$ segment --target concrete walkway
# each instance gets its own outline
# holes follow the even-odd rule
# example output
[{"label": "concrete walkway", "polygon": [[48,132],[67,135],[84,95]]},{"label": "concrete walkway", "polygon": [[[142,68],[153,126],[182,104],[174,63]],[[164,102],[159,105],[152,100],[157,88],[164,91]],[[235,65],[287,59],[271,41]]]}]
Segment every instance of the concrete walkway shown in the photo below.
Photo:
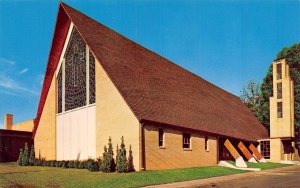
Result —
[{"label": "concrete walkway", "polygon": [[263,188],[274,187],[291,187],[295,188],[300,187],[300,164],[287,167],[264,170],[256,172],[251,172],[239,174],[203,179],[181,182],[166,184],[153,186],[149,186],[146,188],[180,188],[193,187],[202,188],[200,187],[207,188],[211,187],[218,188],[252,188],[250,187],[256,188],[265,187]]}]

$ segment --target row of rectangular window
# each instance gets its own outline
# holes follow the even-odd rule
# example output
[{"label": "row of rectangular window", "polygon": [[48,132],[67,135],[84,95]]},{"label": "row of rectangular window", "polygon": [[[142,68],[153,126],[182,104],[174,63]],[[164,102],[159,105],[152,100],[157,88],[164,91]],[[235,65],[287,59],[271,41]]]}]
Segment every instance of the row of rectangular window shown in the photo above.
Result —
[{"label": "row of rectangular window", "polygon": [[[183,149],[191,149],[191,135],[188,133],[183,133],[182,138],[183,138],[182,141],[182,145]],[[158,134],[159,132],[158,141],[159,147],[164,147],[164,129],[160,128],[159,129]],[[209,138],[205,137],[205,150],[207,151],[209,150],[208,145],[208,139]]]},{"label": "row of rectangular window", "polygon": [[[276,66],[276,72],[277,74],[276,73],[277,80],[278,80],[282,79],[282,63],[278,63]],[[283,107],[282,102],[277,102],[277,118],[282,118],[283,116],[283,110],[282,112]],[[277,99],[282,99],[282,82],[278,82],[280,83],[277,83]]]}]

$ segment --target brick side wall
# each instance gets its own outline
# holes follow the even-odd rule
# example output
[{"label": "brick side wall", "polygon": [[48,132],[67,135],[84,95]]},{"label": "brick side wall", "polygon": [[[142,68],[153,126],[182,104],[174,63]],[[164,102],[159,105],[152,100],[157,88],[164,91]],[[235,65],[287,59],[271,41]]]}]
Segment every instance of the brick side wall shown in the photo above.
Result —
[{"label": "brick side wall", "polygon": [[145,153],[146,170],[166,169],[183,168],[203,166],[213,166],[217,165],[218,156],[217,149],[217,139],[214,137],[209,137],[209,151],[205,151],[205,136],[198,133],[191,133],[191,150],[184,150],[182,146],[182,131],[170,128],[164,128],[164,148],[159,148],[158,143],[158,127],[153,125],[148,124],[144,126]]},{"label": "brick side wall", "polygon": [[30,120],[16,124],[15,123],[12,127],[12,130],[23,131],[27,131],[32,132],[34,124],[34,120],[32,120],[34,119]]},{"label": "brick side wall", "polygon": [[31,138],[32,134],[33,133],[29,132],[6,130],[1,130],[0,128],[0,162],[16,162],[19,156],[20,148],[23,148],[23,152],[25,143],[27,143],[29,147],[29,152],[32,144],[33,144],[33,140]]},{"label": "brick side wall", "polygon": [[105,72],[97,60],[96,63],[96,125],[96,155],[97,157],[101,156],[102,157],[104,145],[107,145],[109,136],[111,136],[114,149],[114,154],[116,154],[116,147],[118,143],[120,147],[121,137],[124,136],[127,153],[128,154],[129,145],[131,144],[133,153],[134,163],[135,169],[138,170],[140,169],[139,158],[140,154],[139,151],[139,122],[130,109]]},{"label": "brick side wall", "polygon": [[41,117],[34,141],[35,143],[35,151],[36,157],[38,157],[40,151],[41,156],[47,160],[52,160],[56,159],[56,83],[55,76],[53,76],[51,83],[51,85],[48,93],[43,111]]}]

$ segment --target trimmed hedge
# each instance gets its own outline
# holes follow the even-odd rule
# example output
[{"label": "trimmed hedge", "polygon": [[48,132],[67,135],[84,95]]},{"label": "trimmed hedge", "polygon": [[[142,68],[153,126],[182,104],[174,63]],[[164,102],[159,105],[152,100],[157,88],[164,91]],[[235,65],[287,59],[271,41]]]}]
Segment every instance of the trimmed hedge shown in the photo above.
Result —
[{"label": "trimmed hedge", "polygon": [[[46,159],[41,157],[40,152],[38,159],[34,158],[35,156],[34,150],[34,146],[31,147],[30,153],[29,154],[27,142],[25,144],[24,151],[21,147],[19,157],[17,163],[21,166],[26,166],[30,165],[33,166],[54,167],[67,168],[86,169],[92,172],[100,171],[105,172],[116,172],[116,166],[119,166],[118,172],[134,172],[133,159],[131,148],[130,146],[128,159],[126,156],[126,151],[124,142],[124,138],[122,136],[121,142],[121,146],[120,150],[117,146],[117,155],[115,161],[113,150],[112,142],[109,136],[108,149],[105,145],[104,150],[103,157],[95,159],[90,158],[86,160],[64,160],[60,161],[52,160],[46,161]],[[115,163],[116,160],[118,164]]]}]

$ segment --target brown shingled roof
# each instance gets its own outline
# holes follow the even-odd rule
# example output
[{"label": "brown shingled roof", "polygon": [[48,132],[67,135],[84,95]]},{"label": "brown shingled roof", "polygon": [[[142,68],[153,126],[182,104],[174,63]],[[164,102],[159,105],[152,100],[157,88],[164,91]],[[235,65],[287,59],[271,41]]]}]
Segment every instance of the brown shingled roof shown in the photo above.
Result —
[{"label": "brown shingled roof", "polygon": [[60,3],[60,11],[64,11],[77,29],[108,75],[134,114],[140,121],[147,120],[206,132],[245,140],[254,141],[260,138],[264,138],[268,136],[267,131],[253,115],[247,107],[243,104],[239,98],[225,91],[157,54],[143,47],[101,24],[63,3]]}]

